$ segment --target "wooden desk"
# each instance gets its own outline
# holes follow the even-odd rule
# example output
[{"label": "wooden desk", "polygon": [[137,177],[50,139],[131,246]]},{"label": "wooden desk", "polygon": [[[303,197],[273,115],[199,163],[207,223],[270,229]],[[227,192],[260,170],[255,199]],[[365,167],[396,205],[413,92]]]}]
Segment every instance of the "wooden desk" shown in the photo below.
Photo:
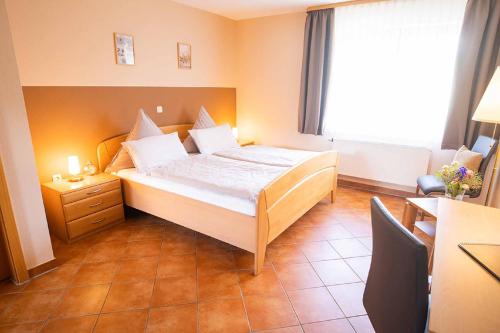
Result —
[{"label": "wooden desk", "polygon": [[439,333],[479,332],[484,333],[500,331],[500,283],[458,247],[458,243],[465,242],[500,244],[500,209],[491,208],[468,203],[439,198],[436,236],[434,256],[434,263],[430,309],[430,332]]}]

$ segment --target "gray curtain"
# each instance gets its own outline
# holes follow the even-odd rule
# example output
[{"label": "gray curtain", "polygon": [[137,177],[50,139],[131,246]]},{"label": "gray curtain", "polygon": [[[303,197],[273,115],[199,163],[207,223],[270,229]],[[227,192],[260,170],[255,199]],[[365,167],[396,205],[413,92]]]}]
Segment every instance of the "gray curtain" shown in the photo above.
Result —
[{"label": "gray curtain", "polygon": [[499,53],[500,37],[499,23],[500,19],[500,0],[469,0],[466,7],[455,68],[454,83],[448,116],[442,143],[442,149],[456,149],[463,145],[472,147],[478,135],[482,134],[491,136],[493,131],[493,125],[477,122],[471,120],[475,110],[496,68],[500,63]]},{"label": "gray curtain", "polygon": [[301,84],[299,104],[299,120],[298,129],[300,133],[320,135],[323,134],[326,99],[327,94],[331,59],[331,52],[333,45],[334,13],[334,9],[326,9],[308,13],[305,26]]}]

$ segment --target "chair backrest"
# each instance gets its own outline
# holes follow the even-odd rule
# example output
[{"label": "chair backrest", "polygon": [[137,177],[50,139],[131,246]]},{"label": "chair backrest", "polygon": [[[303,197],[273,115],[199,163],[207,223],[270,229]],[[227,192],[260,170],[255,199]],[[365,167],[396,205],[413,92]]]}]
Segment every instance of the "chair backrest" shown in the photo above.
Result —
[{"label": "chair backrest", "polygon": [[[495,153],[498,145],[498,141],[494,140],[490,137],[479,135],[474,145],[471,150],[475,152],[480,153],[484,156],[482,160],[478,171],[482,175],[484,175],[487,167],[492,157]],[[493,141],[493,146],[492,144]]]},{"label": "chair backrest", "polygon": [[428,302],[428,258],[426,246],[411,233],[390,214],[378,198],[374,197],[371,201],[371,211],[373,238],[373,250],[371,264],[363,297],[363,302],[371,322],[376,332],[393,333],[419,333],[424,332],[427,320]]}]

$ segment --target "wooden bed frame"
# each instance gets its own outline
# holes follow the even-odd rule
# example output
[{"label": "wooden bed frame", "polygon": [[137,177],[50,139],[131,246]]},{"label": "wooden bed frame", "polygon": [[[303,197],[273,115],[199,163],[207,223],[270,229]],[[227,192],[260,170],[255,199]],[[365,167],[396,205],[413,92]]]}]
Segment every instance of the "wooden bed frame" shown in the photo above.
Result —
[{"label": "wooden bed frame", "polygon": [[[223,241],[251,252],[255,254],[254,269],[254,274],[260,273],[263,267],[267,245],[284,231],[315,205],[329,194],[332,204],[335,200],[337,187],[338,153],[334,151],[327,151],[306,160],[290,169],[265,187],[259,194],[255,216],[250,216],[170,192],[162,190],[127,179],[122,179],[123,189],[126,204],[132,207]],[[121,142],[125,141],[127,134],[105,140],[98,145],[97,150],[99,169],[104,170],[121,146]],[[178,132],[181,139],[186,137],[193,124],[183,124],[161,127],[164,133]]]}]

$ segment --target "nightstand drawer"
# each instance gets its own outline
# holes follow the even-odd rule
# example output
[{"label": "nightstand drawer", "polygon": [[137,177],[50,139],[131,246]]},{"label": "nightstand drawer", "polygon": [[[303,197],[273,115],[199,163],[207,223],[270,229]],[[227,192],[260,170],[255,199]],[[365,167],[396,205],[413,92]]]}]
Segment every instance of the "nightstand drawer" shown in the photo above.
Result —
[{"label": "nightstand drawer", "polygon": [[70,239],[75,238],[82,235],[99,228],[111,223],[118,221],[124,218],[123,204],[119,204],[105,210],[92,214],[71,222],[67,224],[67,228],[68,234]]},{"label": "nightstand drawer", "polygon": [[63,204],[68,204],[77,201],[95,196],[112,190],[121,188],[120,180],[118,179],[112,181],[97,185],[87,188],[80,190],[61,195],[61,199]]},{"label": "nightstand drawer", "polygon": [[68,222],[79,218],[102,210],[118,204],[122,202],[122,197],[120,189],[116,189],[111,191],[82,200],[65,205],[64,206],[64,211],[67,223]]}]

